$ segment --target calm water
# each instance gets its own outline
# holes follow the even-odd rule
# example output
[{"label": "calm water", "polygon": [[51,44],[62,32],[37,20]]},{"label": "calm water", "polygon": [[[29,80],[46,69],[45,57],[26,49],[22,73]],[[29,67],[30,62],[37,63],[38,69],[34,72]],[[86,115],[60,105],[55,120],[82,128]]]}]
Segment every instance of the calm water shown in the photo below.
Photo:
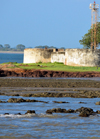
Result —
[{"label": "calm water", "polygon": [[[75,113],[69,114],[71,113],[65,114],[60,114],[58,113],[50,115],[46,114],[46,109],[57,108],[72,109],[76,109],[82,107],[88,107],[93,108],[94,111],[99,110],[100,110],[100,105],[95,105],[95,102],[100,101],[100,99],[98,98],[47,98],[39,97],[41,98],[32,97],[28,98],[23,97],[21,98],[28,99],[33,99],[45,101],[48,101],[48,103],[35,102],[29,103],[0,103],[0,138],[7,139],[36,139],[34,138],[41,139],[100,139],[100,115],[98,115],[87,117],[79,117],[78,114],[80,113]],[[29,115],[23,115],[26,114],[24,113],[28,110],[35,110],[37,114]],[[9,96],[0,96],[0,100],[8,101],[7,100],[11,97]],[[60,104],[54,103],[52,102],[56,100],[57,101],[66,101],[70,103],[66,103]],[[4,113],[10,113],[10,115],[5,117]],[[83,104],[79,103],[80,101],[85,102],[88,104]],[[22,115],[13,115],[20,112]],[[16,97],[14,98],[18,98],[20,97]]]},{"label": "calm water", "polygon": [[23,54],[19,54],[9,53],[0,53],[0,63],[11,62],[23,63]]}]

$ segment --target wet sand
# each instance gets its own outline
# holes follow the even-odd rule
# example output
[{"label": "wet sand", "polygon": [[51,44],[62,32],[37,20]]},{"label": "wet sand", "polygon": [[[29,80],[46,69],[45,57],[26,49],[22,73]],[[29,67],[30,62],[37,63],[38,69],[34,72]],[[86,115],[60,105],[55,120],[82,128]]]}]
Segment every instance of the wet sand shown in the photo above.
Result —
[{"label": "wet sand", "polygon": [[54,79],[23,79],[13,78],[15,79],[9,78],[0,78],[0,94],[3,95],[17,96],[32,97],[66,97],[83,98],[96,98],[96,97],[100,98],[100,81],[87,80],[83,80],[67,79],[58,79],[60,80]]}]

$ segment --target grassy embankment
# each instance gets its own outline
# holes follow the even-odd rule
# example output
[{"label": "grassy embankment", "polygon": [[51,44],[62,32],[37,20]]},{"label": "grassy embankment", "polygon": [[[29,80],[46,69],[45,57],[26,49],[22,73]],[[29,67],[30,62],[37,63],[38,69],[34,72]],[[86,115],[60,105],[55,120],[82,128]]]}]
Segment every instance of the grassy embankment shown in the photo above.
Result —
[{"label": "grassy embankment", "polygon": [[[61,71],[76,72],[80,72],[93,71],[100,72],[100,67],[84,67],[70,66],[65,65],[62,63],[56,63],[58,62],[52,63],[40,63],[42,62],[36,63],[27,64],[19,63],[15,63],[17,62],[13,63],[11,62],[7,63],[6,64],[10,64],[9,63],[12,65],[15,65],[10,67],[11,68],[18,68],[30,70],[33,69],[41,69],[46,70]],[[5,63],[2,63],[4,64],[5,64]]]}]

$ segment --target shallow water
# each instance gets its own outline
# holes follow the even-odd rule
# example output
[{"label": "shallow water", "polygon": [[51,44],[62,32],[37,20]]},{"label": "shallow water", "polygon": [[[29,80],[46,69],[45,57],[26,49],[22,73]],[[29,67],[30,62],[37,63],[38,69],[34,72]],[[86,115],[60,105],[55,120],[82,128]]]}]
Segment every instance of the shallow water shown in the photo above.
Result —
[{"label": "shallow water", "polygon": [[25,54],[17,53],[0,53],[0,65],[1,63],[12,62],[23,63],[23,55]]},{"label": "shallow water", "polygon": [[[50,115],[46,114],[46,110],[48,109],[57,108],[72,109],[76,109],[82,107],[89,107],[93,109],[94,111],[99,110],[100,110],[100,105],[95,105],[95,102],[100,101],[100,99],[98,98],[46,98],[42,97],[38,98],[34,97],[28,98],[23,97],[21,98],[28,99],[33,99],[45,101],[48,101],[48,103],[35,102],[29,103],[31,102],[25,103],[0,103],[0,138],[11,139],[20,138],[31,139],[35,138],[42,139],[56,139],[60,138],[59,139],[63,138],[64,139],[68,138],[73,139],[95,139],[100,138],[100,115],[98,115],[87,117],[78,117],[79,113],[63,113],[65,114],[58,113]],[[13,96],[0,96],[0,100],[6,101]],[[36,114],[32,114],[32,115],[29,114],[25,115],[26,110],[35,110]],[[66,101],[70,103],[64,103],[60,104],[52,102],[56,100],[57,101]],[[23,115],[15,115],[15,114],[20,112]],[[10,113],[10,115],[4,115],[4,113]],[[82,102],[86,102],[86,104],[79,103],[80,101]],[[16,98],[20,98],[18,97],[13,97]]]},{"label": "shallow water", "polygon": [[86,77],[81,78],[77,78],[71,77],[73,78],[67,77],[0,77],[2,79],[24,79],[22,80],[27,79],[35,79],[39,80],[42,79],[40,80],[45,79],[45,80],[48,79],[46,80],[50,79],[53,80],[51,79],[62,80],[67,80],[65,79],[73,80],[71,79],[76,80],[89,80],[96,81],[100,81],[100,77],[96,77],[84,78]]}]

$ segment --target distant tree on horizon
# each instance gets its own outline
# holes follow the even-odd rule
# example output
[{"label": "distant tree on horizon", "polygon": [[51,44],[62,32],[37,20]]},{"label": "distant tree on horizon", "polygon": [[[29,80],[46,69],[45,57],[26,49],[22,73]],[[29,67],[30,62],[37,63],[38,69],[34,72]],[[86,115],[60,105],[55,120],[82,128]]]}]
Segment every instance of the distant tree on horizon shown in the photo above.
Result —
[{"label": "distant tree on horizon", "polygon": [[52,49],[58,49],[56,47],[52,46],[48,47]]},{"label": "distant tree on horizon", "polygon": [[18,44],[15,48],[11,48],[9,44],[4,44],[4,47],[1,43],[0,46],[0,51],[23,51],[25,48],[26,47],[22,44]]},{"label": "distant tree on horizon", "polygon": [[25,45],[21,44],[18,44],[16,47],[17,50],[22,51],[25,49]]},{"label": "distant tree on horizon", "polygon": [[35,46],[35,48],[39,48],[44,49],[45,47],[48,48],[50,47],[46,45],[44,46],[40,46],[42,45],[38,46]]},{"label": "distant tree on horizon", "polygon": [[4,47],[2,46],[4,45],[0,44],[0,49]]},{"label": "distant tree on horizon", "polygon": [[4,48],[10,48],[10,45],[8,44],[4,44]]},{"label": "distant tree on horizon", "polygon": [[44,45],[44,46],[39,45],[41,46],[36,46],[35,48],[45,49],[46,48],[51,49],[49,48],[54,49],[54,48],[57,49],[57,48],[53,46]]},{"label": "distant tree on horizon", "polygon": [[61,47],[58,49],[65,49],[65,47]]}]

